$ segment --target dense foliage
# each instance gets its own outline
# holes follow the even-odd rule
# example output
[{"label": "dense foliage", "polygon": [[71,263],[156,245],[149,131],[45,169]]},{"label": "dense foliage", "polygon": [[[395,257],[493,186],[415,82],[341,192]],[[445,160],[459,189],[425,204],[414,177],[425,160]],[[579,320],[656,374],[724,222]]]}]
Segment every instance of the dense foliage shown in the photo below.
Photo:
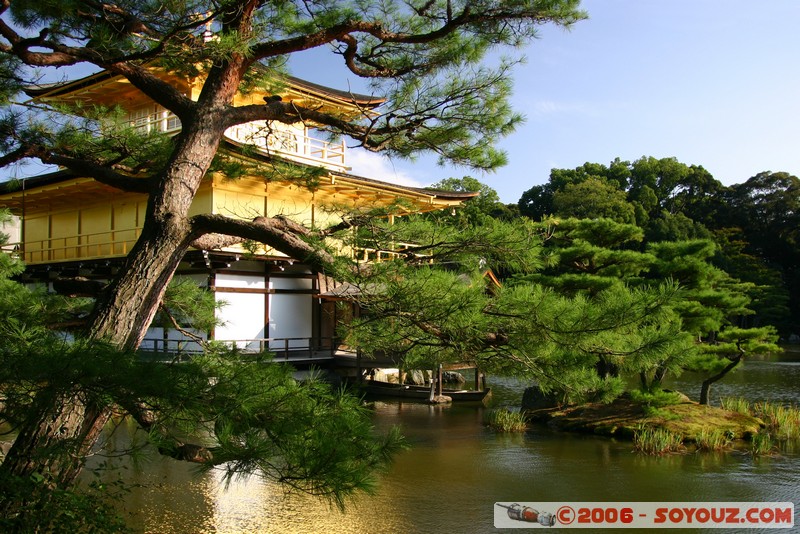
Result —
[{"label": "dense foliage", "polygon": [[[636,341],[638,333],[646,336],[647,322],[633,322],[634,330],[606,330],[602,344],[593,339],[593,350],[587,350],[581,334],[567,330],[572,337],[556,359],[570,386],[555,385],[541,376],[534,376],[545,390],[565,391],[582,382],[568,372],[571,363],[595,379],[624,380],[637,376],[644,391],[658,389],[665,377],[691,371],[700,374],[700,402],[709,403],[711,385],[733,370],[746,358],[776,351],[776,326],[782,327],[785,334],[798,331],[785,301],[795,269],[790,263],[796,248],[794,244],[797,191],[795,178],[779,172],[770,180],[767,173],[748,181],[749,185],[724,187],[701,167],[684,165],[672,159],[643,158],[633,163],[614,161],[608,166],[588,163],[574,170],[553,169],[549,183],[529,189],[519,201],[519,212],[536,221],[533,228],[541,237],[541,262],[536,269],[516,270],[492,264],[506,285],[494,295],[522,287],[545,289],[569,303],[570,312],[561,312],[565,319],[580,310],[603,310],[604,318],[592,317],[592,323],[602,330],[605,318],[615,316],[603,308],[615,299],[660,287],[671,287],[671,297],[657,308],[654,341]],[[758,219],[772,221],[783,239],[785,276],[779,276],[773,260],[754,250],[763,246],[756,238],[752,246],[741,240],[745,230],[724,226],[737,209],[741,209],[746,197],[761,205],[766,213],[754,212],[752,224],[746,217],[735,218],[744,228],[758,227]],[[458,218],[461,224],[495,224],[500,220],[510,220],[492,190],[467,176],[439,183],[454,189],[480,192]],[[619,351],[610,340],[612,331],[638,348],[634,352]],[[539,316],[525,307],[537,299],[531,297],[515,306],[534,323]],[[549,332],[553,325],[537,323],[537,332]],[[540,345],[534,349],[537,357],[548,353],[549,349]],[[519,344],[510,351],[517,356],[527,352]],[[671,343],[662,343],[660,336],[670,331]],[[657,347],[644,358],[641,347]],[[545,336],[551,343],[559,338],[551,333]]]},{"label": "dense foliage", "polygon": [[[253,474],[280,481],[288,487],[326,497],[340,506],[356,490],[371,490],[377,473],[403,445],[396,430],[380,437],[374,433],[368,411],[352,396],[318,380],[293,380],[291,366],[269,362],[265,355],[244,355],[212,343],[203,354],[184,361],[149,361],[100,341],[72,337],[57,327],[74,323],[74,317],[84,311],[69,299],[45,292],[41,287],[30,289],[10,279],[23,267],[8,254],[0,254],[0,338],[0,418],[8,432],[22,431],[40,414],[37,405],[44,398],[62,398],[78,388],[87,405],[115,404],[118,412],[132,414],[148,434],[150,444],[171,457],[200,463],[204,470],[222,469],[228,477]],[[42,473],[30,480],[5,473],[0,480],[3,491],[0,500],[8,511],[6,527],[24,528],[42,520],[29,515],[32,511],[53,519],[83,511],[85,522],[99,521],[98,530],[107,531],[112,523],[107,508],[89,506],[93,501],[63,491],[51,492],[57,473]],[[169,292],[164,307],[183,308],[183,324],[199,324],[191,319],[208,317],[210,304],[196,285],[179,281]],[[27,458],[45,463],[74,460],[74,444],[66,443],[46,449],[26,450]],[[39,524],[39,528],[67,530],[68,526],[49,525]],[[104,494],[96,494],[98,506]],[[35,507],[28,506],[32,499],[38,503]]]},{"label": "dense foliage", "polygon": [[[71,344],[41,314],[15,315],[29,308],[6,301],[13,320],[7,322],[7,370],[0,383],[11,402],[5,409],[18,435],[0,467],[1,479],[41,477],[47,489],[69,489],[106,422],[118,409],[135,417],[165,452],[215,466],[218,459],[243,472],[256,469],[281,481],[339,499],[368,482],[371,469],[384,464],[398,443],[394,435],[377,439],[369,431],[364,414],[352,400],[315,383],[294,384],[279,367],[241,361],[237,355],[212,353],[188,365],[156,368],[147,376],[133,355],[154,318],[167,326],[185,318],[188,307],[166,303],[168,284],[187,249],[208,236],[232,236],[234,240],[264,243],[320,272],[346,278],[358,274],[354,265],[344,266],[323,244],[326,229],[309,229],[284,217],[261,217],[251,220],[190,211],[200,184],[213,172],[231,179],[255,172],[312,187],[320,172],[304,172],[278,164],[249,165],[220,147],[227,128],[256,121],[306,122],[334,137],[347,136],[350,144],[403,157],[428,151],[445,160],[481,169],[494,169],[506,160],[495,141],[512,131],[522,117],[510,107],[510,70],[519,58],[503,56],[536,36],[541,24],[568,26],[586,17],[577,0],[369,2],[335,0],[272,2],[257,0],[96,2],[89,0],[46,1],[8,0],[0,6],[0,167],[33,159],[126,192],[148,195],[140,236],[118,273],[98,290]],[[125,122],[124,111],[81,102],[67,104],[41,101],[31,105],[21,91],[90,71],[120,77],[144,98],[174,114],[182,127],[173,137],[137,131]],[[329,52],[346,73],[366,80],[370,92],[386,99],[380,109],[351,115],[277,99],[290,57],[312,49]],[[170,425],[185,421],[198,424],[215,437],[209,446],[194,450],[167,432]],[[234,97],[259,87],[268,97],[262,102],[234,107]],[[17,288],[1,298],[29,300],[35,309],[38,297]],[[172,82],[177,78],[191,79],[198,98],[193,99]],[[21,501],[5,500],[0,505],[7,518],[23,509]],[[524,255],[505,259],[511,267],[528,260]],[[483,60],[504,57],[492,64]]]},{"label": "dense foliage", "polygon": [[549,181],[526,190],[518,202],[520,213],[535,220],[548,216],[587,218],[605,217],[620,223],[634,224],[643,234],[638,246],[629,247],[643,252],[651,243],[674,242],[701,239],[710,240],[715,248],[705,256],[712,264],[734,278],[752,284],[746,294],[753,300],[748,307],[756,313],[737,319],[741,326],[771,325],[777,327],[785,339],[800,332],[800,251],[800,179],[785,172],[762,172],[741,184],[725,186],[701,166],[683,164],[672,158],[645,157],[633,162],[615,160],[608,164],[587,163],[575,169],[553,169]]}]

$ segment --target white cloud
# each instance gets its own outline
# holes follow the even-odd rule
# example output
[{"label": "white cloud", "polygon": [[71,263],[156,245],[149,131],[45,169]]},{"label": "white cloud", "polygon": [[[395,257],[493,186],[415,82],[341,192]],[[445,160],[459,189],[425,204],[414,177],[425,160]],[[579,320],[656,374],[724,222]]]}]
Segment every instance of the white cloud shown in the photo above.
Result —
[{"label": "white cloud", "polygon": [[361,149],[350,149],[347,153],[347,162],[348,166],[352,167],[351,174],[382,181],[398,185],[413,187],[425,187],[421,181],[410,174],[407,170],[397,167],[393,161],[383,155],[371,152]]}]

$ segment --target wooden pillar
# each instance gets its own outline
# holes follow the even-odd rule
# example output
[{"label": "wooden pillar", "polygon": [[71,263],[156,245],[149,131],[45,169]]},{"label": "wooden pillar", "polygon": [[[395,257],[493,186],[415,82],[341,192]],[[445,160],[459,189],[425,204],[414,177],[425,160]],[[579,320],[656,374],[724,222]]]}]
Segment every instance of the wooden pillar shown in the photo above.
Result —
[{"label": "wooden pillar", "polygon": [[437,384],[437,394],[438,396],[442,396],[442,387],[443,369],[443,365],[439,364],[437,372],[437,376],[436,380]]}]

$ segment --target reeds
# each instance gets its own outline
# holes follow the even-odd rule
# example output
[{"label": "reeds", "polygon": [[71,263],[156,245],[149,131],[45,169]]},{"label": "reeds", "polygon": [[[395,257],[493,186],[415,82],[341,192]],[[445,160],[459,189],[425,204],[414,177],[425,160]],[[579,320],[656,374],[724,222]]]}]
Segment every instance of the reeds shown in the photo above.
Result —
[{"label": "reeds", "polygon": [[800,438],[800,409],[794,406],[789,407],[774,403],[766,402],[755,403],[753,410],[753,415],[760,418],[765,422],[768,432],[774,437],[781,439],[796,439]]},{"label": "reeds", "polygon": [[760,432],[753,435],[751,439],[750,448],[750,452],[752,456],[757,456],[772,455],[774,448],[774,443],[771,436],[768,432]]},{"label": "reeds", "polygon": [[748,400],[738,397],[726,397],[720,399],[721,408],[730,411],[746,415],[751,415],[751,406]]},{"label": "reeds", "polygon": [[506,408],[490,410],[487,414],[485,419],[487,424],[496,431],[501,432],[522,432],[526,430],[527,424],[524,414],[518,411],[512,411]]},{"label": "reeds", "polygon": [[696,442],[697,450],[706,452],[715,451],[721,451],[729,448],[731,441],[729,436],[726,432],[716,429],[715,430],[703,429],[696,438]]},{"label": "reeds", "polygon": [[633,439],[634,449],[640,453],[650,455],[662,455],[677,452],[683,449],[683,439],[681,435],[662,428],[642,427],[634,433]]},{"label": "reeds", "polygon": [[749,450],[753,456],[771,455],[775,450],[775,440],[793,440],[800,439],[800,410],[795,406],[786,406],[768,401],[758,402],[752,405],[746,400],[739,398],[722,398],[721,407],[728,410],[760,418],[765,424],[763,431],[753,435],[751,439]]}]

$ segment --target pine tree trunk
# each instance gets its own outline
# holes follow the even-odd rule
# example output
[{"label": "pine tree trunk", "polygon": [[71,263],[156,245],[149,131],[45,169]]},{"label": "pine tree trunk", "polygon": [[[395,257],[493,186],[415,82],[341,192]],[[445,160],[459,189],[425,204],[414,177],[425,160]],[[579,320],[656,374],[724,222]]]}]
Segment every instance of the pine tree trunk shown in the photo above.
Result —
[{"label": "pine tree trunk", "polygon": [[135,350],[141,342],[157,310],[167,286],[193,238],[189,221],[189,211],[200,184],[215,154],[222,132],[217,128],[203,128],[202,124],[214,124],[215,119],[211,117],[204,120],[198,120],[194,129],[188,131],[174,157],[173,163],[151,194],[141,235],[128,257],[121,273],[98,302],[89,331],[90,337],[108,340],[122,350]]},{"label": "pine tree trunk", "polygon": [[707,379],[702,382],[701,386],[701,390],[699,403],[702,405],[709,405],[710,390],[713,383],[710,379]]},{"label": "pine tree trunk", "polygon": [[710,399],[710,391],[712,384],[722,379],[725,375],[736,367],[740,362],[743,356],[739,355],[734,358],[731,361],[724,369],[717,374],[703,381],[701,387],[700,404],[707,405]]},{"label": "pine tree trunk", "polygon": [[84,395],[77,391],[71,391],[58,394],[42,391],[37,397],[37,404],[31,411],[31,417],[21,429],[6,457],[2,465],[6,474],[22,478],[29,477],[33,472],[43,476],[46,483],[54,487],[67,488],[74,482],[82,467],[84,458],[90,451],[111,414],[109,407],[83,401]]},{"label": "pine tree trunk", "polygon": [[[107,292],[98,299],[87,333],[89,338],[109,342],[125,352],[138,348],[157,310],[167,286],[193,238],[188,211],[218,149],[225,127],[224,115],[239,87],[247,62],[245,57],[235,54],[211,68],[195,105],[181,111],[182,131],[176,138],[171,158],[152,185],[142,232],[118,277],[110,282]],[[97,405],[76,386],[66,391],[49,392],[45,384],[35,397],[28,421],[19,428],[19,434],[0,467],[0,476],[16,476],[27,480],[37,473],[55,487],[66,488],[73,484],[81,469],[84,461],[110,416],[113,406],[109,404]],[[247,36],[257,2],[248,1],[225,15],[230,29]],[[5,507],[21,506],[6,499]]]},{"label": "pine tree trunk", "polygon": [[[201,181],[215,154],[222,133],[213,117],[191,122],[174,153],[172,162],[151,194],[141,235],[128,257],[120,275],[109,284],[108,291],[99,298],[88,331],[89,338],[107,341],[124,351],[136,350],[147,331],[170,281],[192,239],[188,213]],[[84,394],[77,387],[69,391],[51,392],[46,389],[37,393],[30,418],[23,426],[0,468],[0,474],[28,478],[38,473],[57,487],[67,488],[74,482],[83,466],[83,462],[110,416],[113,406],[87,404]]]},{"label": "pine tree trunk", "polygon": [[[30,418],[22,427],[0,468],[3,473],[27,479],[36,472],[57,487],[67,488],[74,482],[83,466],[83,460],[91,449],[112,412],[113,406],[86,404],[83,392],[78,389],[55,393],[45,390],[37,394]],[[97,306],[100,311],[91,326],[90,337],[109,341],[126,351],[138,348],[157,309],[164,292],[187,247],[188,238],[165,235],[163,229],[151,224],[143,233],[127,262],[128,267],[121,278],[111,288],[111,293]]]}]

